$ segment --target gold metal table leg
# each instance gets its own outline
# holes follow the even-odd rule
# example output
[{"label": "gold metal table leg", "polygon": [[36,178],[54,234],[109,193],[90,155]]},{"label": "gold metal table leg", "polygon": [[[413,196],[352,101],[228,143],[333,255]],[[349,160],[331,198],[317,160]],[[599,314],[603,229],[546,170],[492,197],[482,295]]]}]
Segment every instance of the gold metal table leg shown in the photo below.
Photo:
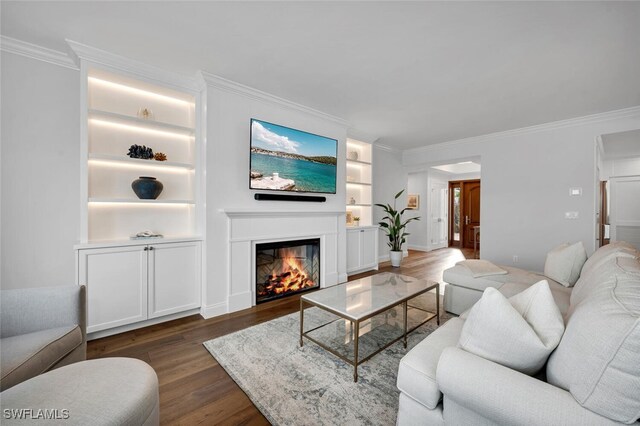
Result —
[{"label": "gold metal table leg", "polygon": [[437,324],[439,327],[440,323],[440,285],[438,282],[438,284],[436,287],[436,318]]},{"label": "gold metal table leg", "polygon": [[358,371],[357,373],[358,365],[358,356],[359,334],[359,321],[355,321],[354,324],[354,329],[355,327],[354,334],[354,382],[357,382],[358,378]]},{"label": "gold metal table leg", "polygon": [[403,339],[404,347],[406,350],[407,346],[407,337],[408,319],[408,315],[407,317],[408,311],[408,301],[403,302],[404,318],[404,334]]},{"label": "gold metal table leg", "polygon": [[300,340],[299,344],[301,348],[303,345],[303,328],[304,316],[303,301],[304,300],[300,299]]}]

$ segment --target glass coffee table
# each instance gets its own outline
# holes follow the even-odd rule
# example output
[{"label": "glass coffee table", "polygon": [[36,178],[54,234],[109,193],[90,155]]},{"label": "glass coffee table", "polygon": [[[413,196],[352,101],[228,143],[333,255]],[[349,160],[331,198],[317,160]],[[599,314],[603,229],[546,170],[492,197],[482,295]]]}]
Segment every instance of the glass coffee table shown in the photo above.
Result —
[{"label": "glass coffee table", "polygon": [[[358,380],[358,365],[366,361],[402,338],[405,349],[407,345],[407,334],[435,318],[439,326],[439,303],[440,295],[438,283],[393,273],[381,273],[375,275],[330,287],[302,296],[300,300],[300,346],[303,346],[303,338],[306,338],[354,367],[354,382]],[[304,331],[305,309],[316,307],[331,314],[329,319]],[[421,295],[435,289],[436,313],[432,312],[413,302]],[[366,335],[369,352],[361,357],[359,351],[359,343]],[[326,343],[327,340],[333,341],[333,345]]]}]

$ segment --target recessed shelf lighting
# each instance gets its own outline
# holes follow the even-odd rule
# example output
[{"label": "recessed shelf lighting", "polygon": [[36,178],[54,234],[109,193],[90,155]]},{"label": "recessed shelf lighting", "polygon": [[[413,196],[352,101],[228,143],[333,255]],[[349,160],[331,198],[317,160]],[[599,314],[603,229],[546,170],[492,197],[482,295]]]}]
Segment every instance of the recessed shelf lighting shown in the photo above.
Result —
[{"label": "recessed shelf lighting", "polygon": [[195,103],[185,100],[140,89],[128,86],[123,84],[117,83],[110,81],[101,79],[94,77],[88,77],[89,82],[93,84],[102,85],[107,87],[113,90],[118,90],[128,92],[132,94],[154,98],[165,102],[169,102],[183,104],[187,106],[193,107]]},{"label": "recessed shelf lighting", "polygon": [[193,139],[193,136],[183,134],[169,131],[153,129],[148,128],[139,126],[126,124],[103,120],[92,118],[88,121],[92,124],[95,124],[107,127],[117,128],[121,130],[131,131],[135,132],[140,133],[150,134],[156,136],[161,136],[174,139],[179,138],[189,141]]},{"label": "recessed shelf lighting", "polygon": [[97,206],[102,205],[116,205],[121,206],[125,205],[138,206],[178,206],[178,207],[191,206],[195,204],[195,202],[190,200],[159,200],[129,199],[123,198],[119,199],[115,198],[91,198],[88,200],[88,204]]},{"label": "recessed shelf lighting", "polygon": [[194,170],[193,166],[185,163],[167,162],[161,162],[153,160],[147,160],[131,158],[105,154],[89,154],[89,163],[94,165],[121,168],[133,169],[137,170],[144,169],[174,173],[187,173]]}]

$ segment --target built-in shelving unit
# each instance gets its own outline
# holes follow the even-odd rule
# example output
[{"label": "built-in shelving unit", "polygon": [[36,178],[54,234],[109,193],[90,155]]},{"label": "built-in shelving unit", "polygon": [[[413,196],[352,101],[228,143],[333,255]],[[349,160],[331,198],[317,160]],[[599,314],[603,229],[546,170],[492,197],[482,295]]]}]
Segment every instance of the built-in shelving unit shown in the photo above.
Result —
[{"label": "built-in shelving unit", "polygon": [[[127,240],[139,231],[150,230],[170,237],[190,239],[197,236],[197,213],[200,171],[197,160],[198,144],[196,134],[196,92],[182,91],[161,83],[142,79],[104,69],[96,65],[86,68],[86,94],[83,160],[83,181],[81,242]],[[153,176],[164,185],[163,190],[157,200],[140,200],[133,191],[130,184],[141,176]],[[129,147],[134,144],[150,147],[154,153],[161,152],[167,155],[167,162],[127,157]]]},{"label": "built-in shelving unit", "polygon": [[[372,225],[372,148],[371,144],[350,139],[347,139],[346,184],[346,208],[347,212],[351,212],[351,217],[360,217],[359,226],[368,226]],[[347,226],[354,226],[354,223],[348,223]]]}]

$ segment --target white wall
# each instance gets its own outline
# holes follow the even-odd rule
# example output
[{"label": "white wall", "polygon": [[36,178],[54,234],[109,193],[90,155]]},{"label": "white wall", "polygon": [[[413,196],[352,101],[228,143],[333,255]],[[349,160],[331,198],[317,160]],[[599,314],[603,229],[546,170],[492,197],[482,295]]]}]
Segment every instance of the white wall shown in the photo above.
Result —
[{"label": "white wall", "polygon": [[412,222],[406,227],[410,234],[408,238],[408,248],[425,251],[429,251],[429,224],[430,226],[429,213],[430,200],[429,193],[429,172],[425,171],[421,172],[408,174],[407,189],[407,194],[416,194],[420,196],[419,208],[409,212],[412,216],[419,216],[421,220]]},{"label": "white wall", "polygon": [[2,100],[1,123],[1,186],[2,201],[1,210],[2,247],[1,272],[3,289],[16,288],[71,285],[75,284],[75,264],[73,246],[79,238],[80,207],[79,202],[80,150],[80,80],[78,71],[2,51],[1,56],[1,88]]},{"label": "white wall", "polygon": [[[573,120],[565,122],[463,140],[403,152],[403,160],[408,172],[423,170],[425,165],[442,163],[472,156],[480,156],[482,160],[481,214],[482,218],[482,257],[498,263],[513,265],[512,256],[516,255],[520,258],[516,266],[542,271],[546,253],[561,242],[582,240],[590,253],[595,249],[595,216],[596,212],[595,189],[596,174],[595,143],[597,135],[640,128],[640,112],[634,111]],[[569,187],[582,187],[582,197],[569,197]],[[568,211],[579,211],[578,220],[565,220],[563,214]]]},{"label": "white wall", "polygon": [[[401,190],[407,188],[407,175],[402,164],[402,156],[400,152],[390,150],[374,145],[373,148],[373,187],[372,191],[373,203],[388,204],[393,204],[394,196]],[[382,261],[389,259],[389,247],[387,246],[388,238],[384,232],[380,229],[379,242],[379,259]],[[384,211],[379,207],[373,206],[373,224],[378,224],[384,215]],[[397,207],[406,206],[406,190],[398,200]]]},{"label": "white wall", "polygon": [[[206,200],[207,280],[205,305],[220,307],[227,302],[229,286],[229,263],[228,218],[223,209],[243,209],[263,212],[293,210],[316,211],[345,211],[345,179],[346,125],[300,109],[291,108],[278,102],[258,98],[223,89],[209,84],[207,90],[207,111]],[[332,138],[338,139],[338,161],[337,194],[327,196],[327,202],[318,203],[265,201],[254,201],[254,191],[249,190],[250,118],[255,118]],[[346,227],[343,221],[339,235],[338,272],[346,276]]]}]

